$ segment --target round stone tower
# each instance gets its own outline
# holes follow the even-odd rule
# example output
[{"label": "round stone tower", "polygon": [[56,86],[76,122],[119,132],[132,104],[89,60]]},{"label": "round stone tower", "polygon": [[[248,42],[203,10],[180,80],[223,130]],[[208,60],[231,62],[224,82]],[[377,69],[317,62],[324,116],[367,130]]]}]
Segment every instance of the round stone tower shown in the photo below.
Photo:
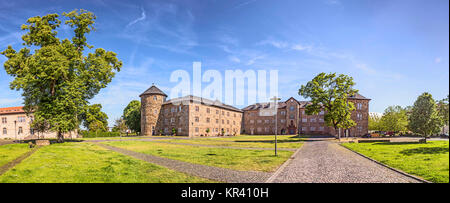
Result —
[{"label": "round stone tower", "polygon": [[157,129],[157,125],[159,118],[162,105],[166,100],[167,95],[153,84],[152,86],[140,95],[141,101],[141,129],[142,135],[147,136],[158,134]]}]

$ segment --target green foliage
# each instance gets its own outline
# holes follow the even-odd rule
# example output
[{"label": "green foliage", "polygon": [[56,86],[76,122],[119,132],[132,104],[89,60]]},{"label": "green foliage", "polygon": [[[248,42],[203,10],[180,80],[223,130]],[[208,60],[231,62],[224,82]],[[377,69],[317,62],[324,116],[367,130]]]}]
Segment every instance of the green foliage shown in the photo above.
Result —
[{"label": "green foliage", "polygon": [[381,124],[381,120],[382,116],[374,115],[370,114],[368,118],[368,130],[376,131],[380,131],[382,129]]},{"label": "green foliage", "polygon": [[127,125],[129,129],[133,130],[135,132],[140,132],[141,130],[141,114],[140,110],[141,108],[141,104],[139,101],[135,100],[134,100],[130,102],[124,110],[123,115],[124,121],[125,119],[125,124]]},{"label": "green foliage", "polygon": [[[116,53],[99,48],[85,56],[84,47],[93,48],[86,43],[85,34],[93,30],[95,16],[90,12],[83,10],[75,10],[69,13],[62,14],[69,19],[64,22],[74,29],[74,36],[71,41],[67,39],[61,40],[57,36],[56,28],[60,26],[59,14],[49,14],[42,17],[38,16],[29,18],[26,24],[20,28],[29,31],[21,37],[25,46],[17,52],[10,46],[0,53],[8,58],[4,65],[5,71],[15,79],[10,83],[10,88],[21,91],[24,98],[24,109],[28,112],[34,111],[35,120],[41,122],[45,121],[48,125],[48,129],[57,132],[59,142],[63,141],[63,133],[71,131],[78,128],[79,124],[78,116],[84,111],[88,104],[88,100],[93,98],[99,91],[110,83],[116,72],[121,70],[122,62],[116,58]],[[32,47],[34,53],[30,52]]]},{"label": "green foliage", "polygon": [[324,118],[326,125],[334,127],[335,129],[340,128],[346,129],[355,126],[356,124],[351,118],[351,113],[355,108],[352,102],[348,102],[347,98],[352,95],[356,94],[358,90],[352,88],[355,84],[352,77],[342,74],[337,76],[335,72],[329,74],[321,73],[305,85],[302,85],[298,93],[305,98],[310,98],[311,104],[306,105],[306,112],[308,115],[317,114],[322,110],[326,111]]},{"label": "green foliage", "polygon": [[125,123],[125,120],[122,118],[120,118],[115,120],[115,124],[112,130],[114,132],[116,132],[125,133],[128,128],[127,127]]},{"label": "green foliage", "polygon": [[176,134],[177,132],[178,131],[174,128],[172,128],[172,134]]},{"label": "green foliage", "polygon": [[440,129],[444,124],[442,119],[438,112],[436,103],[431,94],[425,92],[417,98],[411,111],[409,118],[409,129],[413,132],[422,135],[426,138],[428,136],[439,133]]},{"label": "green foliage", "polygon": [[438,102],[437,107],[439,114],[443,121],[445,125],[449,125],[449,95],[447,95],[447,98],[443,99]]},{"label": "green foliage", "polygon": [[101,111],[102,105],[100,104],[92,104],[94,105],[87,106],[86,110],[80,115],[80,120],[81,118],[84,127],[90,131],[104,131],[102,132],[108,131],[108,124],[107,120],[108,118],[107,114]]},{"label": "green foliage", "polygon": [[120,133],[118,132],[110,132],[94,131],[86,131],[82,130],[84,131],[80,131],[80,135],[81,134],[83,138],[88,138],[105,137],[119,137],[120,135]]},{"label": "green foliage", "polygon": [[390,107],[386,108],[384,113],[380,121],[380,127],[379,125],[380,130],[398,132],[407,131],[408,121],[408,117],[406,109],[405,109],[400,106],[388,106]]}]

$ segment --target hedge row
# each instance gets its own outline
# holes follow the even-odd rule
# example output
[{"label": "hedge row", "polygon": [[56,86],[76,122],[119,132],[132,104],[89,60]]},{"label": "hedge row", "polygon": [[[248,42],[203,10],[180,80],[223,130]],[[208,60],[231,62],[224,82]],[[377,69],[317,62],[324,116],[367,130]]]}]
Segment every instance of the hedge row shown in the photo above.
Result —
[{"label": "hedge row", "polygon": [[81,134],[83,138],[87,138],[104,137],[119,137],[120,135],[120,133],[118,132],[99,132],[85,131],[81,131],[80,134]]}]

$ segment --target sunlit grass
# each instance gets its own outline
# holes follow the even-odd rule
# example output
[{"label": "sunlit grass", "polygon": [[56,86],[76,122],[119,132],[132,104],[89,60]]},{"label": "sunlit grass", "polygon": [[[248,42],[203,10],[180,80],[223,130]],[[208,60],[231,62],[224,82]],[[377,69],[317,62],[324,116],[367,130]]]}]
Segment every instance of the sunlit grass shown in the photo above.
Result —
[{"label": "sunlit grass", "polygon": [[356,151],[390,166],[433,182],[445,183],[449,182],[449,141],[430,141],[426,144],[412,143],[345,143],[344,146]]},{"label": "sunlit grass", "polygon": [[146,183],[175,182],[179,183],[188,182],[211,182],[208,180],[191,176],[149,163],[105,149],[94,144],[86,143],[65,143],[63,144],[54,144],[43,147],[0,177],[0,182],[39,183],[64,183],[68,182],[73,183],[122,183],[126,182],[133,183]]},{"label": "sunlit grass", "polygon": [[121,142],[108,142],[106,144],[138,152],[192,163],[226,168],[245,171],[274,171],[291,156],[293,152],[289,151],[279,151],[278,156],[274,156],[274,151],[270,150],[254,150],[238,149],[216,148],[178,145],[152,142],[136,141],[125,141]]},{"label": "sunlit grass", "polygon": [[1,145],[0,148],[0,166],[2,166],[7,163],[17,158],[23,154],[31,150],[28,145],[29,144],[8,144],[6,145]]}]

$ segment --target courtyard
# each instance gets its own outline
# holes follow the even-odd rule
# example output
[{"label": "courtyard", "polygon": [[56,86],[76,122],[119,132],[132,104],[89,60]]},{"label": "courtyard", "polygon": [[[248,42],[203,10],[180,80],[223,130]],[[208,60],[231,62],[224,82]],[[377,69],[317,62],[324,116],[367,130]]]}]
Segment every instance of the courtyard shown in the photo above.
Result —
[{"label": "courtyard", "polygon": [[[422,179],[433,182],[449,182],[448,171],[449,154],[448,149],[448,141],[431,141],[426,144],[408,143],[339,143],[331,138],[301,138],[294,136],[277,136],[278,156],[274,156],[274,136],[201,137],[197,138],[179,137],[142,136],[138,137],[88,138],[69,140],[65,143],[39,147],[30,149],[27,144],[6,143],[0,146],[0,183],[50,183],[59,182],[82,183],[175,183],[246,182],[391,182],[423,182]],[[394,171],[359,155],[351,150],[358,152],[381,162],[387,165],[418,177],[414,178]]]}]

